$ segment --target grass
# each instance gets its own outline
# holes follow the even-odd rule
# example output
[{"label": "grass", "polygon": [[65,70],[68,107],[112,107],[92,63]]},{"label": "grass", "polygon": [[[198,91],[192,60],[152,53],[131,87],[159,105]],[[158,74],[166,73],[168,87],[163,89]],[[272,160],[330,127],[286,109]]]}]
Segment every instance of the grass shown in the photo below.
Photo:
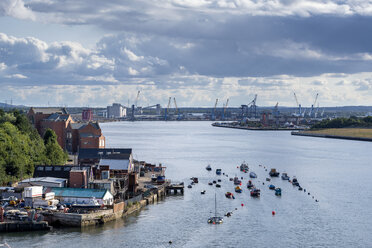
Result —
[{"label": "grass", "polygon": [[368,138],[372,138],[372,129],[362,128],[332,128],[330,129],[325,129],[309,131],[305,131],[305,133],[325,134],[327,135],[340,136],[355,137]]}]

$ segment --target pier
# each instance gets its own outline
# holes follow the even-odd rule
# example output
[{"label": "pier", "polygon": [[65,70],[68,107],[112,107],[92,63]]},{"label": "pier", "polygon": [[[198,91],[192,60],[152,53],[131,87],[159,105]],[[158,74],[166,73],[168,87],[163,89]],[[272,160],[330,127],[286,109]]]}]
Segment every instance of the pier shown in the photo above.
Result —
[{"label": "pier", "polygon": [[33,231],[47,231],[51,230],[52,227],[48,225],[48,222],[44,221],[37,222],[33,221],[11,221],[7,222],[4,222],[0,223],[0,232],[14,232]]},{"label": "pier", "polygon": [[179,191],[182,195],[184,192],[184,184],[182,183],[173,183],[175,184],[170,184],[167,186],[166,187],[166,195],[170,195],[172,192],[176,195]]}]

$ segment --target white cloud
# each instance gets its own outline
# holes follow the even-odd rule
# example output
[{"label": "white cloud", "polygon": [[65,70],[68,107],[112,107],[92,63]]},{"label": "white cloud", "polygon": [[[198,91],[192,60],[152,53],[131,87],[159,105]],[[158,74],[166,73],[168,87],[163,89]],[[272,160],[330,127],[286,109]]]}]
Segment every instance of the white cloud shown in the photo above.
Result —
[{"label": "white cloud", "polygon": [[0,3],[0,15],[9,16],[10,16],[21,19],[29,19],[34,20],[35,16],[33,12],[27,7],[25,7],[25,3],[21,0],[1,0]]}]

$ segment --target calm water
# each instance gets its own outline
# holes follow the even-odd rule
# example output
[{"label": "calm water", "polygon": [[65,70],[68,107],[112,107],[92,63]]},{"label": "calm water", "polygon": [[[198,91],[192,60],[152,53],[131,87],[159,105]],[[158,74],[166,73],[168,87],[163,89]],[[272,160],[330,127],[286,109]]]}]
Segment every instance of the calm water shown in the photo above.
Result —
[{"label": "calm water", "polygon": [[[185,195],[169,197],[164,201],[154,205],[150,205],[136,216],[110,223],[102,227],[82,229],[62,229],[47,233],[1,234],[0,241],[6,241],[13,247],[208,247],[372,247],[372,186],[371,182],[372,168],[372,143],[363,142],[291,136],[289,132],[265,132],[238,130],[211,127],[209,122],[123,122],[101,124],[108,147],[133,147],[135,158],[154,163],[162,162],[167,168],[167,177],[175,180],[189,182],[189,178],[193,176],[199,177],[199,184],[190,189],[185,189]],[[318,203],[310,196],[278,178],[272,180],[273,184],[282,188],[282,197],[276,197],[266,183],[262,184],[268,174],[259,164],[285,171],[291,176],[296,175],[301,185],[317,199]],[[242,194],[235,194],[236,200],[226,199],[223,194],[234,189],[233,183],[223,176],[217,177],[214,172],[208,172],[204,169],[209,162],[213,168],[220,168],[231,177],[236,175],[244,177]],[[249,163],[250,171],[255,171],[258,176],[254,183],[261,188],[261,199],[251,199],[246,188],[247,175],[235,168],[244,160]],[[234,210],[232,217],[226,218],[222,225],[208,225],[207,220],[214,208],[214,197],[217,193],[218,211],[222,214]],[[218,189],[207,184],[218,177],[222,179],[222,188]],[[207,194],[201,196],[200,191],[205,189]],[[276,216],[271,215],[272,210],[276,210]],[[169,240],[173,241],[172,245],[167,244]]]}]

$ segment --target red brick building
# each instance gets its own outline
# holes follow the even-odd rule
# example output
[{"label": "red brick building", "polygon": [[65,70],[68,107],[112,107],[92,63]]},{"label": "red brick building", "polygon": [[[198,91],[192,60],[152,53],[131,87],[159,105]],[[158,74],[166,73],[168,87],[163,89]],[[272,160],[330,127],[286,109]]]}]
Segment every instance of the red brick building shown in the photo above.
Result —
[{"label": "red brick building", "polygon": [[70,123],[67,128],[66,133],[66,144],[69,144],[65,147],[69,152],[76,153],[79,149],[90,148],[105,148],[105,138],[102,134],[102,132],[98,123],[90,122],[86,123]]}]

